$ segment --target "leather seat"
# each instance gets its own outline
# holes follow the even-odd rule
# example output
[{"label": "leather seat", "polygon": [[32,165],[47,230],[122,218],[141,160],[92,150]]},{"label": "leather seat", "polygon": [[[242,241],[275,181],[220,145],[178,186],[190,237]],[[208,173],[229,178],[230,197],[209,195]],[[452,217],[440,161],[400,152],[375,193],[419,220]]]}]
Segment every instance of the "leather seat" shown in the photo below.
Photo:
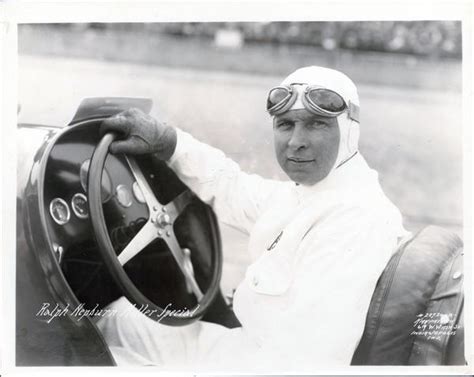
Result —
[{"label": "leather seat", "polygon": [[434,226],[429,226],[402,245],[392,257],[377,284],[368,312],[364,332],[352,360],[352,365],[465,365],[464,350],[462,268],[463,243],[456,234]]}]

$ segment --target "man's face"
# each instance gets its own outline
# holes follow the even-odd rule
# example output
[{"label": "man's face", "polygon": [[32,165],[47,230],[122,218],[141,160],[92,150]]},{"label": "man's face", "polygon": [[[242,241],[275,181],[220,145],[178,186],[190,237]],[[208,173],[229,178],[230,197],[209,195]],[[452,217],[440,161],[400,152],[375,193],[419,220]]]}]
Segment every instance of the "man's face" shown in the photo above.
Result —
[{"label": "man's face", "polygon": [[337,119],[322,117],[311,113],[304,109],[299,109],[288,111],[274,117],[273,124],[275,149],[278,162],[289,178],[295,182],[306,185],[312,185],[320,181],[328,175],[335,163],[338,152],[340,136]]}]

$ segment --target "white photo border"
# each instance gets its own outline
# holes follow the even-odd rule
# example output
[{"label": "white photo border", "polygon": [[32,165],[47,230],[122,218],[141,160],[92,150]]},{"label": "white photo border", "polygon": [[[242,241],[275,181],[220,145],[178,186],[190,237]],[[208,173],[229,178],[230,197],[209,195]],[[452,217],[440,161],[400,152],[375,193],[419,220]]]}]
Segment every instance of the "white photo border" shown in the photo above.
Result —
[{"label": "white photo border", "polygon": [[[457,367],[449,366],[435,367],[356,367],[320,369],[315,374],[457,374],[473,373],[474,352],[472,344],[473,336],[473,314],[472,191],[472,128],[473,121],[472,112],[473,104],[472,65],[473,61],[472,32],[473,6],[469,0],[453,1],[423,1],[413,0],[356,2],[348,0],[332,1],[211,1],[58,1],[54,2],[32,1],[7,1],[0,4],[0,12],[1,90],[0,94],[2,177],[1,193],[2,231],[1,265],[2,271],[1,288],[2,312],[1,331],[2,335],[1,362],[2,374],[45,373],[82,373],[98,372],[96,368],[21,368],[15,367],[14,347],[15,337],[15,291],[16,205],[16,143],[12,143],[10,136],[16,135],[17,77],[17,24],[29,23],[124,22],[148,22],[233,21],[350,21],[415,20],[462,20],[463,42],[463,146],[464,230],[463,239],[465,246],[465,325],[466,333],[465,350],[469,365]],[[138,369],[122,368],[101,368],[99,373],[127,373]],[[157,372],[146,368],[141,368],[140,373]]]}]

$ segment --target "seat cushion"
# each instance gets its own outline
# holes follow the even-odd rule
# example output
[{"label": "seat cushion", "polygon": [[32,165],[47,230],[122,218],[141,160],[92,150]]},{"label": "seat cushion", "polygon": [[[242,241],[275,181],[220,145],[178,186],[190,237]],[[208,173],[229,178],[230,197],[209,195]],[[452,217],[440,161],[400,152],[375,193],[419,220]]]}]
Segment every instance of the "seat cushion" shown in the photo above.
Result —
[{"label": "seat cushion", "polygon": [[434,292],[425,311],[431,315],[423,320],[420,316],[414,332],[414,341],[409,360],[409,365],[460,365],[465,364],[464,349],[463,306],[464,302],[462,291],[462,253],[457,253],[444,269],[439,279]]},{"label": "seat cushion", "polygon": [[[364,333],[352,361],[352,365],[399,365],[435,363],[434,360],[441,355],[435,352],[429,358],[421,355],[430,342],[425,341],[430,335],[419,328],[420,323],[427,324],[426,320],[435,320],[436,314],[431,310],[441,310],[448,314],[452,312],[455,321],[459,321],[459,313],[462,309],[462,273],[459,277],[461,267],[457,264],[456,271],[452,271],[456,257],[462,253],[462,242],[457,235],[438,227],[429,226],[399,248],[389,262],[378,282],[368,312]],[[456,299],[441,306],[439,302],[445,300],[446,292],[455,292]],[[451,278],[454,272],[459,272],[456,279]],[[440,347],[448,347],[447,340]],[[411,355],[414,350],[417,354]]]}]

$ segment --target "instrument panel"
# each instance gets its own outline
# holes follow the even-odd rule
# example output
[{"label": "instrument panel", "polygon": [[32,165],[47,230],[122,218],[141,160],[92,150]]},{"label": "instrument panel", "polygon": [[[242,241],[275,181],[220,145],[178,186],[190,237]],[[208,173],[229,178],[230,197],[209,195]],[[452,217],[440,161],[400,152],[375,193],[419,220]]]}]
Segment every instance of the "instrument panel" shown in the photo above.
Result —
[{"label": "instrument panel", "polygon": [[[67,251],[70,246],[93,240],[93,234],[90,220],[87,193],[88,176],[90,161],[95,147],[100,139],[98,131],[91,125],[82,127],[76,127],[61,135],[51,150],[46,167],[44,186],[44,202],[48,231],[54,244],[58,249]],[[137,218],[148,218],[148,210],[144,201],[143,196],[123,155],[108,155],[102,175],[102,188],[101,192],[105,218],[111,235],[115,234],[114,229],[135,225]]]},{"label": "instrument panel", "polygon": [[[121,292],[105,266],[93,232],[87,191],[90,160],[99,141],[98,122],[76,125],[61,133],[53,142],[46,157],[40,203],[43,209],[46,231],[53,257],[57,262],[67,283],[79,301],[92,308],[97,304],[103,307],[120,296]],[[108,234],[113,247],[118,255],[142,228],[149,218],[149,212],[143,195],[124,155],[108,154],[102,174],[101,202]],[[149,299],[164,306],[170,302],[187,305],[193,296],[187,293],[185,281],[175,281],[180,272],[177,265],[164,240],[158,237],[124,267],[131,280]],[[152,156],[135,156],[135,160],[157,199],[162,203],[168,203],[187,188],[164,162],[154,160]],[[210,219],[204,204],[196,203],[188,206],[189,217],[181,216],[175,225],[175,231],[183,245],[193,250],[198,250],[196,238],[202,244],[203,256],[202,269],[207,268],[211,262],[207,253],[211,246],[206,236],[209,231],[204,224]]]}]

